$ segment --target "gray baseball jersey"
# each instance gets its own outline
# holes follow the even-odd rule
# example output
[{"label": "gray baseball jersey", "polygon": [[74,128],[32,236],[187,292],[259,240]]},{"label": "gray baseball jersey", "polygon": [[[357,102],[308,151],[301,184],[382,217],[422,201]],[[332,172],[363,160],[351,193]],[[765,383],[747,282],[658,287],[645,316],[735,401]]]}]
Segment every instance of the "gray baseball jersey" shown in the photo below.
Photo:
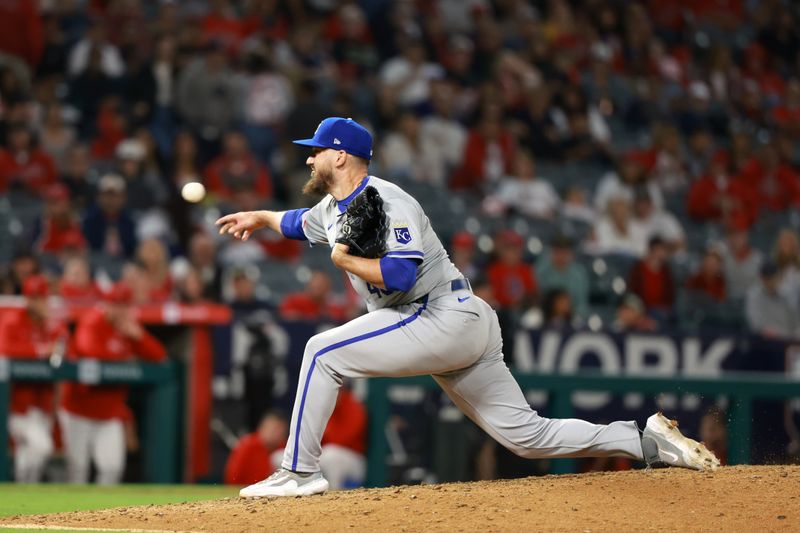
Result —
[{"label": "gray baseball jersey", "polygon": [[461,275],[451,262],[418,202],[394,184],[369,175],[349,198],[339,202],[329,195],[302,216],[302,236],[294,230],[283,233],[334,247],[343,205],[368,185],[377,187],[390,220],[389,256],[414,258],[420,261],[414,286],[406,293],[380,290],[351,275],[351,283],[368,304],[369,312],[345,324],[314,336],[307,343],[301,368],[288,439],[282,463],[284,468],[299,472],[316,472],[320,470],[321,438],[334,407],[342,379],[382,376],[432,375],[459,408],[500,443],[521,456],[532,458],[549,457],[620,456],[642,460],[643,456],[638,428],[634,422],[615,422],[608,425],[598,425],[575,419],[559,420],[542,418],[531,408],[503,360],[501,335],[497,316],[488,304],[473,294],[465,283],[450,284]]},{"label": "gray baseball jersey", "polygon": [[[356,196],[368,185],[376,188],[384,202],[384,209],[389,220],[389,232],[387,240],[387,256],[421,260],[414,287],[409,292],[391,291],[377,288],[350,273],[349,278],[355,290],[366,301],[368,311],[410,303],[424,296],[437,286],[462,276],[450,260],[421,206],[413,197],[394,184],[373,176],[367,176],[349,198]],[[343,206],[330,195],[328,195],[303,215],[303,231],[311,243],[327,243],[333,246],[341,225]]]}]

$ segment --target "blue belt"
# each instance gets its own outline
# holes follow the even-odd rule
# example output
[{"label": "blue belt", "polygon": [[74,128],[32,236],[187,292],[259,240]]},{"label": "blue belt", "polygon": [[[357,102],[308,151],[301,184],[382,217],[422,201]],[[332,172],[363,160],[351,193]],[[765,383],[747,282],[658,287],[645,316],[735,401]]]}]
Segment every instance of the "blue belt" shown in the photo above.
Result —
[{"label": "blue belt", "polygon": [[471,291],[471,286],[469,282],[465,277],[460,279],[452,280],[450,284],[451,288],[451,291],[455,292],[456,291],[465,289]]},{"label": "blue belt", "polygon": [[[433,289],[432,291],[416,300],[414,303],[425,303],[431,298],[437,298],[442,295],[443,295],[447,288],[448,284],[443,284]],[[453,280],[449,283],[450,292],[453,292],[461,290],[471,290],[471,286],[468,280],[464,278]]]}]

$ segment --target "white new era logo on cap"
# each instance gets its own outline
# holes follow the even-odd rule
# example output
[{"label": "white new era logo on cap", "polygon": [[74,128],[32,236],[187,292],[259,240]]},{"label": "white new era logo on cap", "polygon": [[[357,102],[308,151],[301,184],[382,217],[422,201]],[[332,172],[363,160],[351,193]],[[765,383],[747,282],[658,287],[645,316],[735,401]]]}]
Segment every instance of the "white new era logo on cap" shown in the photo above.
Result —
[{"label": "white new era logo on cap", "polygon": [[334,144],[338,145],[342,143],[341,142],[338,138],[334,138],[333,143]]}]

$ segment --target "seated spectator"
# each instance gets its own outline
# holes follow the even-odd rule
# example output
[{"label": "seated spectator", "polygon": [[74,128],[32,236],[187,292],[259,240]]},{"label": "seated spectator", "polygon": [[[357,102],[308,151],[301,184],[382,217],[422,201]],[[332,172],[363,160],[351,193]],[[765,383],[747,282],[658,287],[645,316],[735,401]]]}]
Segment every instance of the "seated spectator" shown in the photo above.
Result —
[{"label": "seated spectator", "polygon": [[634,294],[627,294],[622,300],[617,309],[615,320],[612,325],[612,330],[620,332],[651,332],[658,330],[658,323],[652,318],[647,315],[642,300]]},{"label": "seated spectator", "polygon": [[638,226],[644,227],[649,237],[657,236],[663,239],[673,254],[685,249],[685,234],[682,226],[675,216],[663,209],[656,208],[648,191],[638,188],[635,193],[633,205],[633,216],[632,223]]},{"label": "seated spectator", "polygon": [[9,280],[14,288],[14,294],[18,295],[23,294],[23,287],[24,281],[30,276],[40,273],[40,266],[38,258],[30,250],[24,249],[19,249],[12,258],[9,270]]},{"label": "seated spectator", "polygon": [[485,107],[478,125],[470,131],[463,152],[463,159],[459,168],[453,174],[450,187],[456,190],[465,190],[475,193],[480,193],[490,184],[494,184],[503,176],[511,173],[514,159],[515,149],[514,139],[510,133],[504,129],[501,119],[502,110],[497,105],[493,104]]},{"label": "seated spectator", "polygon": [[270,410],[262,418],[256,431],[241,437],[227,459],[225,467],[224,480],[225,484],[244,485],[253,484],[271,475],[280,464],[289,432],[289,421],[285,414],[276,410]]},{"label": "seated spectator", "polygon": [[583,112],[577,111],[573,111],[568,114],[566,118],[567,122],[567,132],[560,142],[558,150],[566,161],[585,162],[600,162],[607,159],[607,145],[597,140],[592,134],[592,127],[589,121],[589,117]]},{"label": "seated spectator", "polygon": [[589,284],[587,272],[583,265],[574,260],[573,243],[567,236],[558,235],[552,240],[549,253],[541,255],[536,264],[537,279],[542,291],[551,291],[557,289],[566,291],[575,314],[583,318],[588,317],[589,307]]},{"label": "seated spectator", "polygon": [[464,147],[467,137],[467,130],[455,117],[457,103],[456,98],[459,90],[451,80],[441,79],[431,81],[431,93],[430,102],[433,113],[424,117],[421,121],[420,128],[421,143],[425,146],[430,146],[437,154],[437,160],[443,161],[445,173],[439,185],[446,186],[446,178],[462,160]]},{"label": "seated spectator", "polygon": [[675,287],[668,261],[669,257],[669,250],[665,242],[659,237],[652,237],[649,242],[647,254],[633,265],[628,277],[628,287],[630,291],[640,297],[648,313],[654,314],[658,317],[666,318],[672,310],[675,296]]},{"label": "seated spectator", "polygon": [[487,267],[487,278],[492,287],[494,299],[501,309],[517,309],[529,305],[536,297],[538,290],[538,286],[533,267],[523,260],[524,252],[524,242],[521,236],[512,230],[504,230],[495,237],[495,260]]},{"label": "seated spectator", "polygon": [[214,157],[219,151],[220,134],[229,128],[240,108],[239,94],[236,77],[230,67],[228,56],[223,46],[218,41],[210,41],[207,47],[199,54],[193,54],[180,71],[176,86],[176,107],[186,127],[199,134],[200,152],[201,158]]},{"label": "seated spectator", "polygon": [[566,191],[564,195],[564,199],[561,205],[561,217],[585,224],[594,224],[596,217],[596,212],[588,201],[588,195],[586,189],[576,186],[570,186]]},{"label": "seated spectator", "polygon": [[800,305],[800,244],[796,233],[790,229],[783,229],[779,234],[775,243],[773,251],[773,259],[779,270],[780,276],[779,291],[796,310]]},{"label": "seated spectator", "polygon": [[780,272],[777,265],[772,262],[765,262],[761,268],[761,281],[747,290],[745,301],[745,309],[747,322],[749,330],[765,337],[788,338],[796,338],[799,332],[798,328],[800,321],[796,309],[780,291]]},{"label": "seated spectator", "polygon": [[340,389],[334,409],[322,438],[322,449],[320,457],[320,469],[333,490],[354,488],[364,485],[366,474],[366,448],[367,414],[365,407],[358,401],[350,390],[345,386]]},{"label": "seated spectator", "polygon": [[72,257],[65,262],[63,275],[59,284],[59,295],[71,304],[87,305],[95,303],[101,296],[101,292],[98,287],[91,278],[89,263],[84,257]]},{"label": "seated spectator", "polygon": [[134,305],[144,305],[150,303],[150,298],[151,286],[144,268],[140,262],[136,261],[132,261],[124,264],[119,281],[130,288],[132,293],[131,303]]},{"label": "seated spectator", "polygon": [[133,257],[137,244],[134,221],[126,208],[126,193],[125,180],[120,176],[113,174],[107,174],[99,181],[96,202],[86,211],[83,222],[83,232],[92,251],[104,254],[109,257],[124,258]]},{"label": "seated spectator", "polygon": [[757,156],[744,166],[741,172],[741,177],[751,188],[756,196],[757,208],[765,212],[784,211],[797,202],[798,196],[798,176],[789,165],[781,162],[775,140],[763,145],[757,152]]},{"label": "seated spectator", "polygon": [[[23,382],[13,382],[11,386],[11,400],[8,427],[11,439],[15,447],[14,474],[15,480],[20,483],[36,483],[41,481],[45,465],[54,448],[52,436],[54,404],[54,387],[52,383]],[[64,324],[51,315],[48,303],[49,284],[46,278],[40,275],[31,275],[25,279],[23,289],[26,303],[24,308],[7,310],[0,314],[0,353],[7,357],[30,359],[48,359],[54,355],[65,356],[68,332]]]},{"label": "seated spectator", "polygon": [[617,170],[605,174],[597,186],[594,199],[594,207],[600,212],[605,211],[610,200],[624,195],[630,198],[634,198],[636,190],[642,189],[650,194],[654,206],[658,209],[663,208],[664,203],[662,194],[656,183],[647,181],[646,168],[647,164],[645,160],[646,154],[639,152],[628,152],[622,156],[617,165]]},{"label": "seated spectator", "polygon": [[90,65],[92,54],[97,53],[98,63],[103,73],[110,77],[120,77],[124,72],[125,64],[118,48],[108,40],[107,24],[99,18],[90,19],[90,24],[83,38],[72,47],[69,56],[68,72],[71,77],[77,76],[84,72]]},{"label": "seated spectator", "polygon": [[139,140],[135,138],[128,138],[119,143],[115,150],[116,163],[119,174],[126,181],[127,207],[135,213],[144,213],[153,208],[163,206],[167,199],[168,192],[161,175],[154,168],[145,168],[145,159],[147,154],[145,145]]},{"label": "seated spectator", "polygon": [[237,131],[231,131],[225,134],[223,153],[209,163],[204,172],[206,184],[209,190],[223,200],[235,202],[242,200],[242,195],[246,195],[261,201],[271,198],[273,190],[271,177],[267,168],[262,165],[252,154],[249,150],[245,136]]},{"label": "seated spectator", "polygon": [[571,300],[569,294],[566,290],[559,288],[552,288],[545,291],[542,301],[543,327],[559,329],[571,326],[573,318],[573,312]]},{"label": "seated spectator", "polygon": [[277,144],[276,131],[281,131],[287,116],[295,105],[293,88],[288,77],[274,66],[275,53],[260,41],[251,41],[246,48],[246,54],[243,61],[245,67],[240,75],[240,79],[243,102],[242,109],[244,124],[244,133],[253,152],[265,165],[269,165],[271,156]]},{"label": "seated spectator", "polygon": [[61,176],[61,183],[69,189],[72,203],[76,209],[83,210],[93,203],[95,198],[95,188],[96,184],[94,183],[95,173],[91,166],[88,148],[85,145],[79,144],[70,148],[65,155],[64,166]]},{"label": "seated spectator", "polygon": [[342,322],[348,320],[348,313],[346,307],[335,302],[334,298],[331,292],[331,280],[326,273],[319,271],[314,271],[303,292],[290,294],[285,297],[279,308],[280,316],[287,320],[308,320],[312,321],[323,320],[332,320],[336,322]]},{"label": "seated spectator", "polygon": [[7,138],[7,148],[0,150],[0,193],[4,194],[13,189],[23,190],[37,197],[45,187],[55,183],[57,179],[57,173],[55,165],[51,157],[46,153],[35,146],[32,133],[25,124],[12,124],[8,127]]},{"label": "seated spectator", "polygon": [[755,219],[758,207],[755,200],[753,188],[750,183],[738,177],[733,177],[729,174],[727,156],[723,153],[718,153],[713,159],[706,173],[694,182],[689,191],[687,199],[687,211],[692,218],[698,221],[724,222],[731,218],[739,218],[746,221],[749,226]]},{"label": "seated spectator", "polygon": [[441,77],[443,70],[440,65],[428,61],[426,50],[423,41],[411,37],[404,37],[399,44],[399,54],[384,63],[379,74],[381,88],[380,95],[384,106],[399,104],[407,108],[413,108],[425,102],[429,96],[429,88],[431,80]]},{"label": "seated spectator", "polygon": [[476,241],[474,236],[470,233],[466,231],[460,231],[453,236],[451,243],[450,257],[453,263],[468,280],[477,279],[480,269],[476,259]]},{"label": "seated spectator", "polygon": [[196,304],[209,302],[204,293],[204,286],[200,272],[196,269],[190,267],[180,279],[175,280],[175,291],[178,301],[187,304]]},{"label": "seated spectator", "polygon": [[44,193],[45,203],[43,217],[37,221],[34,231],[35,246],[38,251],[57,255],[68,248],[86,249],[87,244],[82,232],[80,221],[73,210],[70,202],[69,189],[61,184],[54,184],[47,187]]},{"label": "seated spectator", "polygon": [[90,145],[90,152],[95,161],[104,164],[113,162],[117,146],[127,138],[129,124],[126,109],[117,97],[101,98],[96,120],[91,122],[96,130]]},{"label": "seated spectator", "polygon": [[64,110],[59,104],[52,104],[45,109],[45,114],[42,125],[39,131],[39,139],[42,150],[50,156],[58,169],[63,169],[66,156],[76,141],[76,130],[64,122]]},{"label": "seated spectator", "polygon": [[[118,484],[124,475],[126,455],[124,423],[132,416],[127,404],[128,387],[123,385],[93,385],[75,382],[65,382],[61,389],[61,402],[59,415],[67,460],[68,478],[71,483],[88,483],[92,462],[96,470],[98,484]],[[130,306],[133,296],[131,288],[119,282],[106,294],[104,303],[81,315],[75,330],[75,344],[77,359],[88,358],[110,361],[127,361],[137,356],[150,361],[159,362],[164,360],[167,354],[163,345],[143,328],[135,318]]]},{"label": "seated spectator", "polygon": [[237,320],[251,318],[254,311],[267,310],[271,311],[275,309],[273,306],[258,296],[257,291],[260,274],[259,270],[254,267],[245,267],[241,266],[234,268],[230,278],[230,289],[226,290],[226,294],[230,292],[230,297],[226,298]]},{"label": "seated spectator", "polygon": [[707,128],[696,128],[689,136],[687,146],[687,152],[683,158],[690,176],[696,178],[708,172],[713,159],[717,158],[721,154],[717,150],[710,130]]},{"label": "seated spectator", "polygon": [[593,235],[593,240],[589,244],[589,251],[600,254],[620,254],[637,257],[643,256],[646,250],[648,235],[647,228],[633,223],[631,215],[631,204],[629,196],[623,194],[608,200],[606,214],[600,219],[596,220]]},{"label": "seated spectator", "polygon": [[705,295],[716,301],[721,302],[726,299],[726,285],[723,268],[723,259],[720,251],[714,248],[710,248],[705,254],[698,270],[690,276],[686,283],[686,288],[696,293]]},{"label": "seated spectator", "polygon": [[170,299],[173,289],[173,282],[170,270],[168,251],[163,242],[157,239],[148,239],[141,241],[137,249],[136,258],[147,282],[148,292],[148,301],[152,303],[164,302]]},{"label": "seated spectator", "polygon": [[419,118],[413,113],[409,111],[404,111],[398,117],[392,130],[387,133],[378,153],[382,169],[386,173],[389,180],[404,179],[441,185],[446,184],[446,163],[437,147],[432,142],[427,142],[422,138]]},{"label": "seated spectator", "polygon": [[743,299],[748,289],[758,283],[759,274],[763,260],[761,252],[751,246],[748,240],[748,222],[741,218],[734,218],[728,222],[726,241],[722,249],[722,255],[724,266],[724,274],[727,297],[732,300],[739,301]]},{"label": "seated spectator", "polygon": [[537,177],[535,164],[532,154],[525,150],[518,150],[516,154],[513,173],[505,177],[498,183],[495,194],[487,200],[498,202],[501,207],[507,210],[531,217],[550,220],[554,219],[558,212],[560,199],[553,186],[547,181]]},{"label": "seated spectator", "polygon": [[170,269],[173,277],[179,279],[190,269],[196,270],[202,282],[204,297],[208,299],[219,299],[221,295],[222,283],[221,268],[216,257],[217,247],[215,241],[206,233],[201,231],[194,234],[189,241],[187,257],[180,256],[173,260]]},{"label": "seated spectator", "polygon": [[684,192],[689,185],[690,177],[682,159],[680,134],[675,126],[662,126],[654,130],[655,163],[649,174],[651,181],[666,194]]}]

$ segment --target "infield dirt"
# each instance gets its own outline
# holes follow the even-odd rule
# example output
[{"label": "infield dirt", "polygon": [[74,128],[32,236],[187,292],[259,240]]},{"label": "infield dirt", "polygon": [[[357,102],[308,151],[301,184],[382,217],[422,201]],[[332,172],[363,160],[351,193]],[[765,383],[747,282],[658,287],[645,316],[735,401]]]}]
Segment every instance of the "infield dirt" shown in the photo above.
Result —
[{"label": "infield dirt", "polygon": [[315,497],[266,500],[229,499],[161,506],[128,507],[98,511],[10,517],[1,520],[0,527],[24,525],[176,531],[240,532],[261,531],[408,531],[442,532],[457,531],[509,532],[546,531],[612,532],[627,531],[702,531],[731,532],[800,531],[800,466],[740,466],[725,468],[709,473],[672,469],[539,477],[516,480],[419,486],[407,486],[331,493]]}]

